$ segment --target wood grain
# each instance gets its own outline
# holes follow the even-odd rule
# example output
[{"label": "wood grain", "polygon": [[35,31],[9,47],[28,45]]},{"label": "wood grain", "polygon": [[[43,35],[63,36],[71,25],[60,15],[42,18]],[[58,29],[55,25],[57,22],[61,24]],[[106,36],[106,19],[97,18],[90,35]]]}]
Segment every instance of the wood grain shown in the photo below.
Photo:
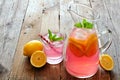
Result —
[{"label": "wood grain", "polygon": [[[119,63],[120,62],[119,60],[119,55],[120,57],[119,52],[120,52],[119,49],[120,46],[118,44],[120,43],[119,40],[119,35],[120,37],[119,32],[118,26],[119,28],[119,22],[118,18],[120,19],[117,14],[119,13],[116,11],[119,7],[118,8],[119,1],[115,1],[109,0],[111,1],[106,0],[108,1],[104,0],[99,1],[97,0],[93,0],[95,1],[91,1],[92,6],[98,11],[100,12],[101,20],[99,21],[102,21],[98,23],[99,27],[99,31],[101,31],[105,29],[106,28],[110,29],[112,32],[112,39],[113,41],[111,47],[105,52],[109,54],[113,57],[115,64],[115,65],[114,69],[110,72],[108,73],[110,77],[110,80],[119,80],[120,78],[120,74],[119,69],[120,69],[119,65],[120,67]],[[115,21],[118,20],[118,22]],[[104,71],[103,73],[105,74]],[[115,24],[116,22],[116,26]]]},{"label": "wood grain", "polygon": [[13,65],[12,68],[10,75],[10,76],[9,80],[13,80],[14,76],[16,80],[17,79],[30,80],[34,80],[34,76],[35,70],[31,65],[28,57],[23,56],[23,48],[24,44],[28,42],[28,41],[35,40],[39,40],[38,34],[40,31],[41,18],[42,8],[42,2],[39,0],[29,0],[29,3],[25,17],[24,23],[23,23],[21,32],[19,40],[18,45],[14,59]]},{"label": "wood grain", "polygon": [[[8,69],[8,72],[0,72],[0,80],[119,80],[120,78],[120,63],[119,65],[120,59],[120,53],[119,55],[120,49],[120,45],[119,47],[120,41],[120,29],[119,31],[120,18],[119,14],[120,2],[119,0],[0,0],[0,63]],[[46,64],[45,66],[39,69],[35,68],[31,65],[28,57],[23,56],[23,47],[26,42],[33,40],[40,40],[39,36],[38,38],[38,33],[44,34],[48,32],[46,31],[49,29],[53,31],[60,31],[60,32],[69,34],[69,32],[73,26],[72,26],[74,22],[73,21],[70,15],[67,10],[70,1],[74,1],[78,3],[82,3],[88,5],[97,11],[100,15],[100,20],[97,22],[98,28],[99,33],[107,28],[111,30],[112,32],[112,37],[113,41],[111,47],[105,52],[110,54],[113,58],[115,63],[115,68],[111,71],[107,71],[103,70],[100,66],[98,72],[93,76],[89,78],[83,79],[79,79],[72,76],[67,72],[65,68],[64,61],[62,63],[55,65]],[[107,36],[103,37],[103,41],[107,40]]]},{"label": "wood grain", "polygon": [[[23,1],[17,0],[0,0],[0,37],[1,35],[0,42],[0,63],[8,69],[8,71],[10,71],[13,59],[15,53],[18,40],[20,33],[22,23],[24,19],[25,11],[26,13],[27,3],[29,1],[25,0]],[[1,79],[6,80],[7,80],[8,76],[7,78],[9,72],[5,72],[7,73],[0,73],[1,74],[0,77]]]},{"label": "wood grain", "polygon": [[[59,32],[59,4],[58,0],[53,0],[52,2],[48,2],[51,0],[44,0],[43,4],[44,4],[43,8],[44,12],[42,14],[42,19],[40,33],[44,35],[45,34],[48,32],[48,28],[49,29],[54,32]],[[42,69],[38,70],[36,68],[35,77],[36,75],[35,79],[38,80],[48,80],[46,79],[53,80],[60,80],[60,75],[61,71],[60,73],[60,67],[61,65],[60,64],[56,65],[51,65],[47,64],[44,68],[42,71]]]}]

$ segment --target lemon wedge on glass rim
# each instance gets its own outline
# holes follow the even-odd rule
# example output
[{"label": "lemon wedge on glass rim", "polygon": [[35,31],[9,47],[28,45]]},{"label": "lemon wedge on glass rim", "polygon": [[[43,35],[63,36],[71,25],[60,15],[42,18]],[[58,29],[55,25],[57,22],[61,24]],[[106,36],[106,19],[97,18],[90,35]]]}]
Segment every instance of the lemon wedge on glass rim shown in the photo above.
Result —
[{"label": "lemon wedge on glass rim", "polygon": [[102,54],[100,57],[100,66],[105,70],[109,71],[113,69],[114,67],[114,62],[112,57],[108,54]]}]

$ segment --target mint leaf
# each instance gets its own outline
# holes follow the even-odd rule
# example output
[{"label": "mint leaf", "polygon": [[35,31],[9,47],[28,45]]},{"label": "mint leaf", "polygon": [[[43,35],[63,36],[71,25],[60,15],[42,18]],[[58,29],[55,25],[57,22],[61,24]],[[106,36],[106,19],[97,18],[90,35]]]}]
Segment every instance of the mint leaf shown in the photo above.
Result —
[{"label": "mint leaf", "polygon": [[59,41],[64,39],[61,37],[57,38],[56,38],[52,41]]},{"label": "mint leaf", "polygon": [[55,33],[52,38],[53,38],[53,41],[55,39],[57,35]]},{"label": "mint leaf", "polygon": [[52,33],[48,28],[49,39],[52,40]]},{"label": "mint leaf", "polygon": [[82,23],[85,27],[86,22],[87,23],[86,19],[84,19],[83,18]]},{"label": "mint leaf", "polygon": [[75,23],[74,26],[80,28],[82,28],[82,24],[79,22],[77,23]]},{"label": "mint leaf", "polygon": [[58,37],[55,33],[54,35],[48,28],[48,32],[50,41],[59,41],[64,39],[62,37]]},{"label": "mint leaf", "polygon": [[83,28],[86,28],[87,24],[87,23],[86,19],[83,19],[82,24],[83,24]]},{"label": "mint leaf", "polygon": [[92,29],[93,28],[93,24],[92,23],[88,23],[87,28]]},{"label": "mint leaf", "polygon": [[94,25],[92,25],[94,24],[89,22],[85,19],[83,19],[82,22],[75,23],[75,25],[74,26],[78,28],[83,28],[92,29]]}]

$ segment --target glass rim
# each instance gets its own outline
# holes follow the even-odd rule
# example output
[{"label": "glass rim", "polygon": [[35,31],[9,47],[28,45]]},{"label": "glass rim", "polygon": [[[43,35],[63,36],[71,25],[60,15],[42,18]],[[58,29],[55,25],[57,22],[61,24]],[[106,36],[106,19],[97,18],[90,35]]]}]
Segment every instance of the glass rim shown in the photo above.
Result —
[{"label": "glass rim", "polygon": [[[97,11],[91,7],[85,4],[80,3],[70,2],[69,6],[68,4],[67,12],[68,10],[70,14],[70,10],[71,11],[75,14],[84,19],[91,20],[89,21],[94,21],[94,22],[100,19],[100,15],[99,15],[98,11]],[[88,8],[91,12],[95,13],[95,16],[91,19],[87,17],[83,16],[72,10],[71,9],[71,5],[79,5],[83,7]]]},{"label": "glass rim", "polygon": [[[52,32],[55,33],[59,33],[61,35],[63,36],[61,37],[65,38],[61,41],[64,42],[65,42],[65,41],[67,37],[67,34],[66,33],[56,32]],[[43,43],[44,44],[49,46],[49,45],[45,40],[41,39],[41,40]],[[62,43],[57,43],[57,45],[53,45],[51,42],[51,46],[55,46],[58,47],[56,46],[61,44]],[[42,36],[44,36],[48,35],[48,33],[47,33]]]}]

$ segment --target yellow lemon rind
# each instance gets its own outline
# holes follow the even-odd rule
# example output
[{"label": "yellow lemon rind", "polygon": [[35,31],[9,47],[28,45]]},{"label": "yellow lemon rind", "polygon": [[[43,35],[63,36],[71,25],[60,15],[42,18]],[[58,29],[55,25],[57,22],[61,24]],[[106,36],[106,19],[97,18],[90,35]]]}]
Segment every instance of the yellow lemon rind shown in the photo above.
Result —
[{"label": "yellow lemon rind", "polygon": [[[114,62],[111,56],[107,54],[102,54],[100,58],[100,65],[104,70],[111,71],[114,67]],[[108,60],[109,60],[109,61],[108,62]],[[109,67],[109,65],[110,65],[110,66]]]},{"label": "yellow lemon rind", "polygon": [[[47,61],[47,59],[45,53],[42,51],[35,51],[31,56],[30,61],[31,65],[37,68],[39,68],[45,65]],[[41,58],[40,55],[44,56],[42,58],[44,57],[44,62],[42,64],[38,65],[36,65],[33,61],[33,57],[36,55],[39,54],[41,54],[37,56],[40,58]]]}]

